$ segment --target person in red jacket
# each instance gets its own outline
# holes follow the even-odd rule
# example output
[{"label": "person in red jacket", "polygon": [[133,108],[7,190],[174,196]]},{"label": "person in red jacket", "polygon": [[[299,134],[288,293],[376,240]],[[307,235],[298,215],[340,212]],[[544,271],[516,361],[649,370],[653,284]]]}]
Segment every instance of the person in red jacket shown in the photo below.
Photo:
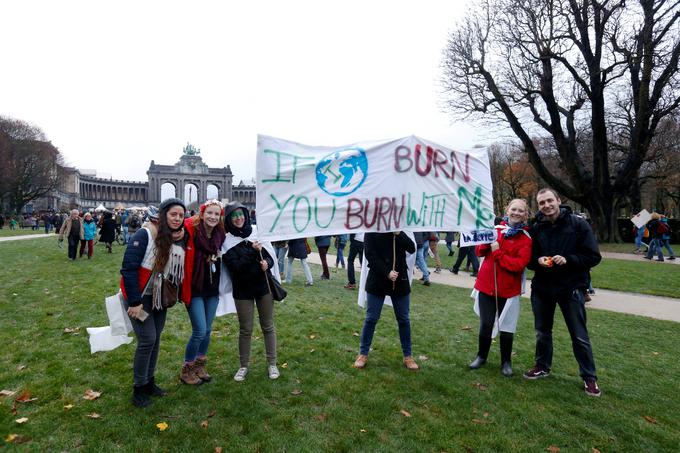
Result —
[{"label": "person in red jacket", "polygon": [[500,332],[501,372],[506,377],[512,376],[511,357],[513,338],[519,309],[519,296],[522,290],[523,273],[531,257],[532,241],[527,231],[528,207],[524,200],[514,199],[508,205],[504,219],[497,227],[498,239],[492,243],[476,246],[476,255],[484,259],[475,284],[477,295],[477,307],[480,318],[479,343],[477,356],[469,366],[472,370],[479,368],[486,363],[492,340],[497,315]]},{"label": "person in red jacket", "polygon": [[184,224],[187,235],[187,244],[184,267],[185,279],[180,298],[185,304],[192,326],[192,333],[186,346],[183,366],[180,373],[180,378],[185,384],[196,385],[212,380],[210,374],[206,371],[207,353],[210,341],[211,327],[217,311],[221,269],[221,249],[226,233],[223,221],[224,207],[220,201],[213,199],[207,201],[200,206],[199,213],[185,220]]}]

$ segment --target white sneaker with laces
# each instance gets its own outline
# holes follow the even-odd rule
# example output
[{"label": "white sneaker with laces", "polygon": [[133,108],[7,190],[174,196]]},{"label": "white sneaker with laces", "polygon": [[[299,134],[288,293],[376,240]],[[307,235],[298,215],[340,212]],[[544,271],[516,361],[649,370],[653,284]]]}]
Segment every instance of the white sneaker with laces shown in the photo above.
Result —
[{"label": "white sneaker with laces", "polygon": [[279,378],[280,374],[280,373],[276,365],[269,365],[268,368],[268,375],[270,379],[274,380]]},{"label": "white sneaker with laces", "polygon": [[234,380],[238,382],[244,381],[248,372],[248,368],[244,367],[240,367],[234,376]]}]

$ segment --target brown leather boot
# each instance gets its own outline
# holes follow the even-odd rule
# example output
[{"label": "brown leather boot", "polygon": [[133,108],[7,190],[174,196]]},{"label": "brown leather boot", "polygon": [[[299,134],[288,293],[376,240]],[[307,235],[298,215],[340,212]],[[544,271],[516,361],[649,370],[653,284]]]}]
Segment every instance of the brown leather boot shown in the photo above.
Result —
[{"label": "brown leather boot", "polygon": [[200,385],[203,381],[198,377],[194,371],[194,364],[184,364],[181,370],[180,374],[180,378],[183,383],[190,385]]},{"label": "brown leather boot", "polygon": [[197,377],[206,382],[211,380],[211,377],[206,370],[206,366],[207,358],[197,358],[194,363],[193,370]]}]

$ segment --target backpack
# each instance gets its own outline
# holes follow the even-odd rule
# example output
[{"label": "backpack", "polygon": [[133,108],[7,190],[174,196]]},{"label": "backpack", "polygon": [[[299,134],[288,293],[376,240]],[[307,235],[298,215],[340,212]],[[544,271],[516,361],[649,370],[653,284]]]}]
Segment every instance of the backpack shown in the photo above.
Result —
[{"label": "backpack", "polygon": [[659,222],[659,224],[657,228],[657,233],[660,234],[670,234],[671,230],[667,223],[663,222]]}]

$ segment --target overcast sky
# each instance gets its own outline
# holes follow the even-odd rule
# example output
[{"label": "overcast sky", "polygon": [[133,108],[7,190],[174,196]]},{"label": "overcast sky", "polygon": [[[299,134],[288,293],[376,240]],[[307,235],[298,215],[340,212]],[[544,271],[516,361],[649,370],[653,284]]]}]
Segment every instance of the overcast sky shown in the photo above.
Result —
[{"label": "overcast sky", "polygon": [[0,113],[38,125],[71,165],[110,174],[113,178],[143,181],[152,158],[158,164],[175,164],[187,142],[199,148],[204,161],[211,167],[231,166],[235,183],[255,177],[256,136],[260,133],[312,145],[339,146],[366,140],[396,138],[414,134],[455,149],[468,149],[489,139],[480,126],[452,121],[439,102],[440,63],[448,32],[464,11],[464,2],[450,0],[413,2],[373,0],[334,2],[312,1],[191,2],[113,1],[1,1],[0,6],[3,69],[0,73]]}]

